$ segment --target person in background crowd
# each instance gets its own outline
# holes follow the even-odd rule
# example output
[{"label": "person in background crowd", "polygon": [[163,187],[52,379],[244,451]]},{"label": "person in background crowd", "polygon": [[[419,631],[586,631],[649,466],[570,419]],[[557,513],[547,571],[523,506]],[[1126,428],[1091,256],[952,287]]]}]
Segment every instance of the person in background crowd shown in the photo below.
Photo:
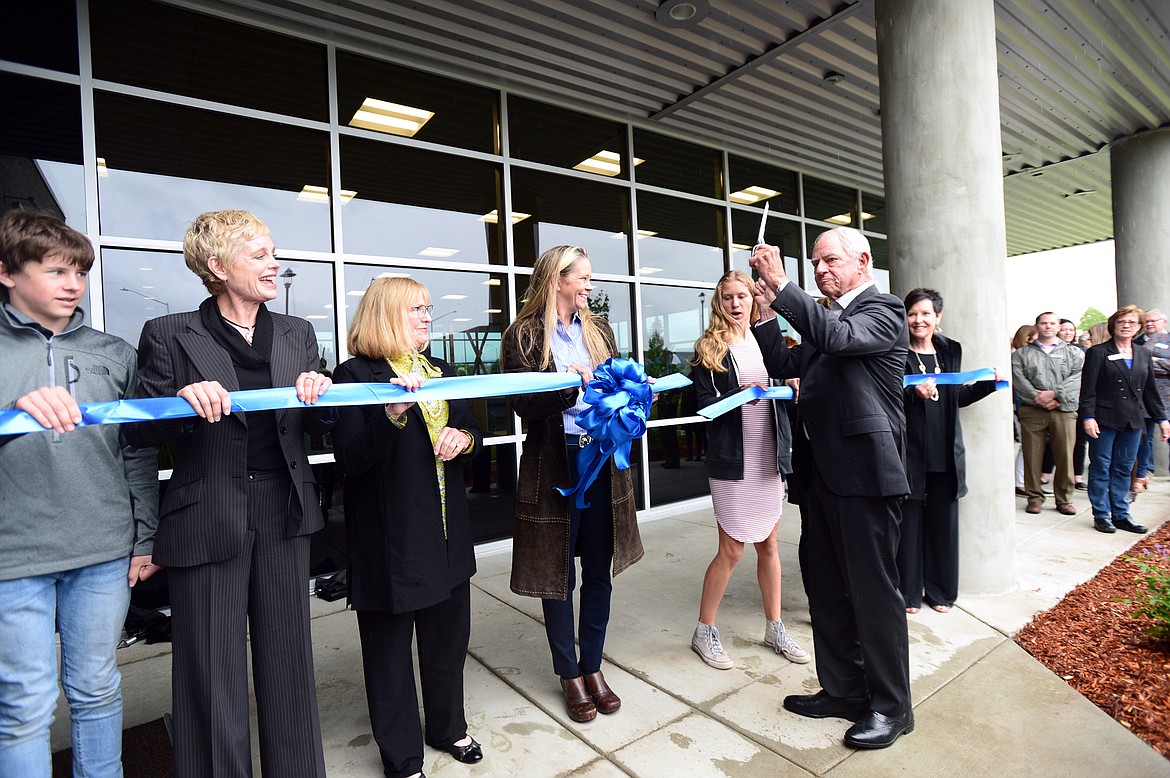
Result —
[{"label": "person in background crowd", "polygon": [[[923,601],[935,611],[948,613],[958,596],[959,566],[958,500],[966,494],[965,453],[959,410],[995,392],[995,383],[987,380],[963,386],[937,385],[933,378],[903,390],[906,419],[906,469],[911,491],[902,508],[898,561],[900,586],[908,613],[917,613]],[[905,300],[910,338],[905,370],[907,376],[962,372],[962,349],[960,343],[938,332],[944,303],[940,294],[933,289],[917,288],[908,293]],[[1006,372],[996,369],[996,380],[1007,380]]]},{"label": "person in background crowd", "polygon": [[1055,463],[1054,489],[1057,510],[1064,515],[1074,515],[1076,510],[1071,501],[1074,485],[1072,474],[1072,449],[1075,442],[1075,420],[1080,388],[1080,374],[1084,359],[1081,350],[1058,339],[1059,320],[1054,313],[1044,311],[1036,319],[1038,340],[1012,353],[1013,389],[1019,404],[1018,411],[1021,427],[1021,445],[1023,449],[1027,498],[1026,513],[1038,514],[1045,499],[1040,476],[1045,442],[1051,440]]},{"label": "person in background crowd", "polygon": [[[610,613],[611,577],[627,569],[645,555],[638,529],[630,469],[619,470],[611,459],[585,493],[585,509],[556,489],[577,484],[577,452],[590,441],[575,420],[587,407],[581,389],[574,389],[510,396],[509,405],[529,425],[521,456],[516,497],[511,588],[517,594],[542,598],[546,634],[569,717],[581,723],[618,710],[622,702],[608,685],[600,668]],[[500,351],[504,372],[560,371],[578,373],[583,388],[601,363],[618,355],[615,337],[607,321],[590,313],[591,264],[584,248],[564,245],[546,250],[536,261],[527,297],[515,321],[505,330]],[[580,558],[581,574],[579,628],[574,627],[575,558]]]},{"label": "person in background crowd", "polygon": [[[1076,426],[1076,437],[1072,453],[1073,459],[1074,487],[1078,490],[1087,490],[1087,485],[1084,480],[1085,461],[1088,442],[1083,426],[1078,418]],[[1087,349],[1077,341],[1077,331],[1075,323],[1068,319],[1061,319],[1058,337],[1067,343],[1079,347],[1083,352]],[[1046,449],[1045,460],[1046,464],[1050,463],[1052,457],[1051,446]],[[1051,470],[1046,467],[1045,473],[1050,474]]]},{"label": "person in background crowd", "polygon": [[[699,618],[691,643],[692,648],[711,668],[730,669],[734,663],[723,647],[715,621],[720,602],[747,543],[754,543],[757,555],[757,575],[764,606],[765,622],[764,643],[794,663],[808,663],[811,656],[789,636],[781,618],[781,568],[776,538],[783,502],[783,462],[790,459],[791,433],[786,412],[771,400],[758,400],[730,411],[709,422],[707,468],[717,525],[718,549],[704,576]],[[692,374],[699,408],[707,407],[722,397],[753,385],[767,388],[771,373],[783,364],[787,350],[773,312],[753,299],[754,281],[743,271],[731,270],[721,278],[712,294],[710,324],[696,343]],[[761,318],[761,308],[768,311],[764,324],[753,327]]]},{"label": "person in background crowd", "polygon": [[88,239],[51,214],[12,209],[0,217],[0,353],[4,354],[5,379],[0,386],[0,409],[25,411],[47,431],[0,437],[0,678],[0,777],[47,778],[53,771],[49,733],[61,685],[71,718],[72,774],[97,778],[121,777],[123,701],[116,651],[130,601],[131,588],[159,570],[151,556],[158,512],[157,450],[132,448],[120,425],[75,426],[83,420],[79,404],[127,399],[136,391],[137,359],[133,348],[120,338],[86,327],[80,305],[95,255]]},{"label": "person in background crowd", "polygon": [[1144,327],[1144,311],[1129,304],[1118,309],[1106,322],[1111,340],[1088,349],[1081,386],[1080,415],[1090,440],[1089,498],[1092,503],[1095,529],[1106,534],[1119,529],[1141,534],[1147,532],[1147,528],[1134,522],[1130,516],[1127,492],[1145,417],[1155,419],[1163,441],[1170,439],[1170,423],[1154,380],[1151,351],[1134,345],[1133,338]]},{"label": "person in background crowd", "polygon": [[[1015,464],[1015,495],[1023,497],[1027,496],[1024,479],[1024,466],[1022,446],[1020,444],[1020,424],[1018,416],[1019,401],[1013,397],[1013,431],[1014,439],[1017,445]],[[1020,326],[1015,333],[1011,341],[1011,349],[1012,353],[1034,341],[1037,336],[1036,326],[1032,324],[1026,324]]]},{"label": "person in background crowd", "polygon": [[[336,458],[346,475],[345,516],[347,530],[349,605],[357,612],[367,699],[372,727],[387,777],[421,776],[424,742],[468,764],[482,760],[482,746],[468,735],[464,706],[464,667],[471,630],[470,580],[476,569],[462,459],[483,443],[468,400],[426,401],[340,407],[334,434]],[[431,304],[427,287],[411,278],[376,278],[362,296],[348,332],[348,351],[353,357],[336,368],[336,383],[394,383],[410,390],[420,388],[427,379],[455,376],[452,365],[423,353],[430,345]],[[416,638],[426,729],[420,727],[412,645]]]},{"label": "person in background crowd", "polygon": [[266,775],[325,776],[314,674],[308,597],[310,535],[324,526],[316,486],[305,448],[306,434],[323,434],[333,427],[330,411],[298,408],[232,414],[229,391],[294,386],[298,400],[312,406],[332,383],[318,371],[320,360],[315,332],[306,320],[269,312],[265,304],[278,296],[276,249],[266,224],[248,211],[228,210],[200,214],[184,238],[184,260],[212,294],[197,309],[147,321],[140,339],[140,397],[183,397],[199,417],[134,424],[126,433],[142,446],[176,441],[175,465],[162,500],[153,558],[167,567],[172,617],[175,776],[249,775],[252,763],[249,730],[248,646],[250,641],[262,767]]},{"label": "person in background crowd", "polygon": [[[1170,400],[1170,336],[1167,332],[1167,316],[1160,309],[1151,309],[1145,313],[1145,324],[1144,339],[1141,345],[1152,352],[1155,383],[1165,406]],[[1155,472],[1154,455],[1154,442],[1156,433],[1156,426],[1153,419],[1145,418],[1142,439],[1140,443],[1130,490],[1131,501],[1148,488],[1149,478]]]}]

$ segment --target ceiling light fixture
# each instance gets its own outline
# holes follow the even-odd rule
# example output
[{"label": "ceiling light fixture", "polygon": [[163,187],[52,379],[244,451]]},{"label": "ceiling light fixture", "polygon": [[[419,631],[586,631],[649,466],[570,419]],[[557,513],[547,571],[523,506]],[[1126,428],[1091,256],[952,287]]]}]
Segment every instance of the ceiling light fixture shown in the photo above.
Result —
[{"label": "ceiling light fixture", "polygon": [[[846,226],[852,225],[852,215],[848,213],[836,215],[825,220],[826,222]],[[861,219],[863,223],[875,217],[874,215],[866,212],[862,212]]]},{"label": "ceiling light fixture", "polygon": [[379,100],[368,96],[349,121],[350,126],[392,134],[405,137],[413,137],[434,116],[434,112],[405,105]]},{"label": "ceiling light fixture", "polygon": [[[490,212],[482,216],[478,219],[487,223],[496,224],[499,220],[498,209],[494,209]],[[511,223],[515,224],[528,218],[532,215],[531,214],[513,211],[511,214]]]},{"label": "ceiling light fixture", "polygon": [[[328,203],[329,199],[329,189],[325,187],[313,185],[305,185],[296,198],[300,201],[322,203]],[[341,190],[341,201],[342,205],[346,204],[356,196],[357,192],[350,190]]]},{"label": "ceiling light fixture", "polygon": [[[575,165],[573,169],[613,177],[618,175],[622,172],[621,157],[618,153],[607,150],[602,150]],[[632,162],[635,167],[641,164],[645,161],[635,157]]]},{"label": "ceiling light fixture", "polygon": [[828,87],[835,86],[840,83],[845,79],[844,75],[836,71],[828,71],[822,79],[822,85]]},{"label": "ceiling light fixture", "polygon": [[676,28],[697,26],[708,14],[710,10],[708,0],[663,0],[655,11],[655,18],[663,25]]},{"label": "ceiling light fixture", "polygon": [[772,198],[780,194],[779,191],[760,186],[753,185],[732,193],[729,195],[729,199],[733,202],[740,204],[748,205]]},{"label": "ceiling light fixture", "polygon": [[418,252],[417,256],[435,258],[448,258],[457,254],[461,250],[452,248],[432,247],[428,246],[423,250]]}]

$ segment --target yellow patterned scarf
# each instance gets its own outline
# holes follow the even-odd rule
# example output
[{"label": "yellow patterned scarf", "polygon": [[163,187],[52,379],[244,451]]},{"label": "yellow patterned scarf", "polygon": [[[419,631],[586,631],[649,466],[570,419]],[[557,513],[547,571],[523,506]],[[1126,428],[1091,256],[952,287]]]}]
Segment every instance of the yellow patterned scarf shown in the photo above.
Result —
[{"label": "yellow patterned scarf", "polygon": [[[441,370],[430,363],[424,355],[416,351],[386,361],[399,377],[414,374],[426,379],[442,377]],[[449,416],[449,408],[446,400],[432,400],[417,402],[425,421],[429,437],[434,446],[443,428],[447,427]],[[443,529],[445,539],[447,536],[446,510],[445,463],[436,455],[435,464],[440,493]]]}]

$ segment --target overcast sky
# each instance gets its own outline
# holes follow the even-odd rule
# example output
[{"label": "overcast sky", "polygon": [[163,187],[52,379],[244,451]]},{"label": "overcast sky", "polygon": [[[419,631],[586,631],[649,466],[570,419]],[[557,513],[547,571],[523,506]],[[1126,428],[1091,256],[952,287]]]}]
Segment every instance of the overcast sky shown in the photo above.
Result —
[{"label": "overcast sky", "polygon": [[[1009,333],[1021,324],[1032,322],[1038,313],[1051,310],[1060,316],[1078,322],[1089,307],[1094,307],[1108,315],[1117,309],[1116,282],[1114,270],[1114,242],[1109,241],[1012,257],[1007,260]],[[1168,307],[1170,301],[1134,300],[1141,307]]]}]

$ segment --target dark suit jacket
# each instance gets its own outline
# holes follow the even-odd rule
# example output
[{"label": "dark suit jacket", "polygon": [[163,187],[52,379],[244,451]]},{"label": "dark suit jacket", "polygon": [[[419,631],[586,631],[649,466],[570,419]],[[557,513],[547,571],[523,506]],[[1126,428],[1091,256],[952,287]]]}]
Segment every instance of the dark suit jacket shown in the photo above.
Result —
[{"label": "dark suit jacket", "polygon": [[[995,382],[982,381],[969,385],[938,386],[939,400],[944,412],[944,432],[951,458],[945,469],[950,476],[951,500],[966,496],[965,469],[965,449],[958,409],[969,405],[995,392]],[[911,499],[924,500],[927,465],[925,458],[926,424],[926,404],[934,401],[921,399],[914,386],[903,389],[906,420],[906,463]],[[933,343],[942,372],[961,372],[962,350],[960,343],[935,333]],[[905,375],[916,375],[920,373],[917,358],[908,354],[905,364]]]},{"label": "dark suit jacket", "polygon": [[[192,566],[234,558],[243,548],[248,527],[246,482],[247,413],[234,413],[213,424],[197,418],[170,420],[131,425],[126,435],[137,445],[156,446],[175,439],[177,446],[174,470],[162,499],[154,552],[155,562],[170,567]],[[139,397],[175,396],[180,388],[199,381],[217,381],[230,392],[240,389],[229,354],[203,325],[198,310],[151,319],[144,326],[139,345]],[[327,411],[275,410],[280,445],[295,493],[286,523],[286,537],[309,534],[323,527],[314,477],[305,452],[304,434],[329,431],[332,416]],[[274,331],[270,366],[273,387],[292,386],[299,373],[319,368],[317,342],[311,325],[303,319],[272,313]]]},{"label": "dark suit jacket", "polygon": [[[447,537],[443,533],[441,505],[433,448],[421,409],[416,405],[407,410],[405,427],[399,428],[386,416],[384,404],[339,407],[333,436],[335,456],[345,475],[345,513],[347,533],[349,603],[354,609],[398,613],[416,611],[450,599],[452,589],[469,579],[476,571],[472,532],[464,483],[463,457],[458,457],[445,463]],[[387,383],[397,375],[385,361],[356,356],[340,365],[333,375],[337,383]],[[477,453],[484,439],[467,400],[450,400],[447,426],[468,431],[475,440],[472,451]],[[445,377],[455,373],[445,361],[428,357]]]},{"label": "dark suit jacket", "polygon": [[905,437],[902,385],[909,338],[903,302],[870,286],[839,315],[824,308],[794,283],[788,283],[771,306],[802,335],[802,343],[788,351],[790,357],[781,377],[800,377],[799,418],[793,433],[794,481],[801,482],[803,473],[814,464],[829,489],[840,497],[897,497],[909,492],[903,456]]},{"label": "dark suit jacket", "polygon": [[1110,340],[1090,348],[1086,353],[1082,375],[1079,414],[1081,419],[1095,419],[1100,427],[1114,429],[1142,429],[1144,417],[1159,420],[1168,418],[1155,382],[1152,365],[1152,352],[1134,345],[1132,369],[1127,366],[1114,341]]},{"label": "dark suit jacket", "polygon": [[[706,469],[710,478],[722,480],[742,480],[744,476],[744,445],[742,408],[737,408],[711,420],[707,425]],[[715,373],[700,364],[694,367],[692,373],[698,408],[704,408],[739,390],[740,380],[729,350],[723,361],[724,372]],[[787,360],[787,348],[776,320],[751,329],[760,349],[770,376],[782,370]],[[777,471],[786,475],[791,472],[792,433],[786,409],[777,402],[772,402],[773,418],[777,447]]]}]

